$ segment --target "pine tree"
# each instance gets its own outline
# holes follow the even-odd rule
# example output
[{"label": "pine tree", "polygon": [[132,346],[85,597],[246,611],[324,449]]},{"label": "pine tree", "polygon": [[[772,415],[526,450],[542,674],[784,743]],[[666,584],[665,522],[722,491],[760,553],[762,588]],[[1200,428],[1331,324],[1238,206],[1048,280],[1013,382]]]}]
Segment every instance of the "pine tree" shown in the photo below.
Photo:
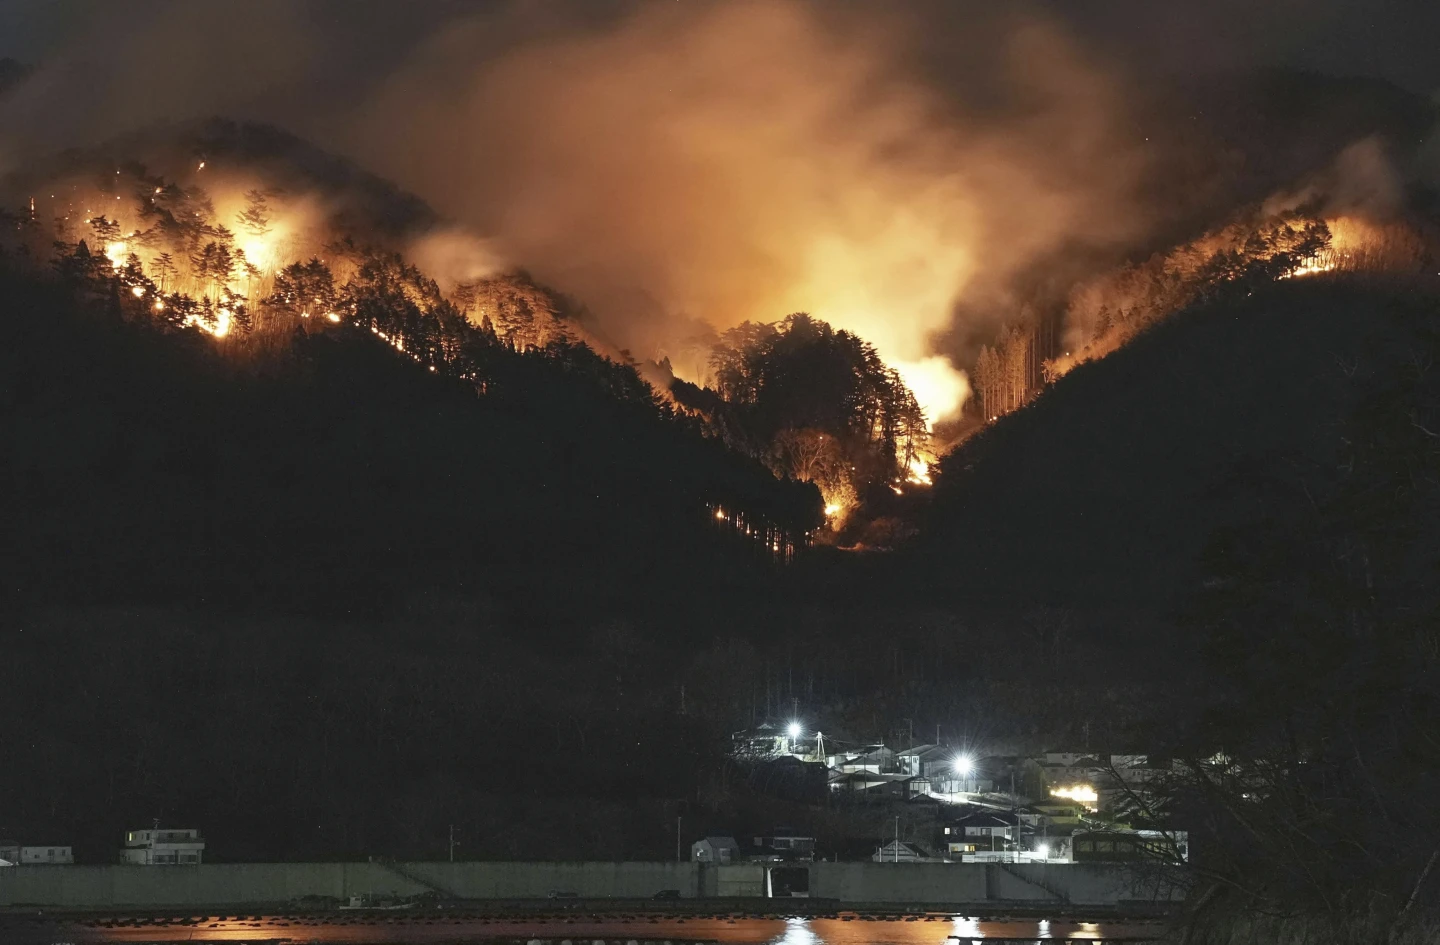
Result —
[{"label": "pine tree", "polygon": [[158,277],[159,288],[162,293],[167,290],[178,271],[172,255],[167,252],[162,252],[156,258],[152,266]]},{"label": "pine tree", "polygon": [[246,208],[236,216],[237,222],[242,230],[254,236],[263,236],[271,231],[271,221],[268,205],[268,196],[265,192],[258,190],[251,190],[246,193]]}]

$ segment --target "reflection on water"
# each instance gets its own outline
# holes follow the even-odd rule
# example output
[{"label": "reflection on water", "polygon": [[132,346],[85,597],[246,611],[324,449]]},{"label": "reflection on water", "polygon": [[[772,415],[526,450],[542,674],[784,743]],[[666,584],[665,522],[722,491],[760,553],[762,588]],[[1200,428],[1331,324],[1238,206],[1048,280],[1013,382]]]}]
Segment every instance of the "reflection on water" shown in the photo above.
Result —
[{"label": "reflection on water", "polygon": [[784,933],[773,941],[773,945],[822,945],[821,941],[812,928],[809,920],[798,917],[791,917],[786,920],[786,925]]},{"label": "reflection on water", "polygon": [[81,943],[213,941],[268,943],[324,942],[351,945],[428,945],[439,942],[470,945],[510,945],[516,941],[538,945],[681,945],[700,942],[721,945],[967,945],[992,940],[1026,941],[1057,940],[1155,941],[1163,926],[1142,920],[1096,923],[1056,919],[988,919],[937,914],[879,917],[843,913],[826,918],[733,916],[575,915],[521,917],[444,913],[421,914],[233,915],[154,920],[140,918],[80,921],[26,927],[18,938],[16,927],[0,927],[0,940],[7,945],[46,945],[58,941]]}]

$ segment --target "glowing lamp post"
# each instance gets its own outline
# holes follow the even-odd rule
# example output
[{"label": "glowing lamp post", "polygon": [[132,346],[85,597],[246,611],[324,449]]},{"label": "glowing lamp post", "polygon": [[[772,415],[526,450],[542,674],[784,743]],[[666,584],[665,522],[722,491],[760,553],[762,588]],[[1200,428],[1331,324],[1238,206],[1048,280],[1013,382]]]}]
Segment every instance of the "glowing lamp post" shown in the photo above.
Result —
[{"label": "glowing lamp post", "polygon": [[962,787],[962,793],[969,793],[968,788],[969,780],[974,769],[974,763],[972,758],[968,755],[962,754],[955,759],[953,763],[954,770],[957,775],[965,781]]},{"label": "glowing lamp post", "polygon": [[789,750],[791,754],[795,751],[795,747],[803,733],[802,725],[797,721],[793,721],[788,724],[786,731],[789,741]]}]

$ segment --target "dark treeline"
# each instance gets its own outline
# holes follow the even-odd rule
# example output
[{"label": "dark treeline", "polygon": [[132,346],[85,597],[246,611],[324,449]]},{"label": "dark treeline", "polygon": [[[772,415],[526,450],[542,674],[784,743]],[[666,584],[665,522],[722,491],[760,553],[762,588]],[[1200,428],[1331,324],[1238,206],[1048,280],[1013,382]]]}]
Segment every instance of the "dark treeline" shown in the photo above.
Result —
[{"label": "dark treeline", "polygon": [[[59,260],[55,279],[12,267],[0,279],[5,483],[4,716],[0,744],[29,777],[4,782],[5,831],[74,842],[84,860],[107,861],[121,831],[154,818],[201,825],[218,860],[379,855],[434,856],[453,822],[473,857],[667,856],[676,809],[693,824],[733,830],[741,816],[763,831],[776,815],[722,759],[730,732],[798,704],[856,739],[889,733],[892,715],[917,708],[996,734],[1042,723],[1017,676],[1000,673],[1016,649],[942,614],[921,618],[923,603],[889,600],[872,572],[824,552],[784,568],[767,552],[714,526],[707,502],[736,503],[778,516],[819,514],[812,487],[784,482],[666,411],[629,368],[565,342],[519,351],[487,331],[433,333],[435,314],[399,289],[425,286],[396,258],[372,257],[342,293],[357,315],[351,325],[285,315],[287,284],[326,282],[310,263],[284,273],[267,316],[291,319],[271,344],[239,348],[155,314],[119,271],[76,246]],[[858,575],[875,594],[863,607],[823,598]],[[977,686],[957,700],[956,680]]]},{"label": "dark treeline", "polygon": [[[904,561],[946,589],[956,609],[1024,600],[1112,618],[1070,623],[1069,647],[1103,646],[1108,679],[1173,680],[1171,692],[1136,686],[1124,695],[1129,719],[1108,719],[1093,731],[1094,744],[1111,752],[1132,744],[1180,763],[1161,791],[1161,807],[1194,837],[1195,920],[1222,936],[1236,916],[1294,917],[1384,941],[1412,899],[1433,904],[1436,823],[1432,800],[1440,757],[1432,732],[1440,670],[1434,573],[1440,537],[1440,393],[1433,368],[1440,353],[1440,292],[1433,279],[1335,272],[1297,280],[1244,276],[1145,333],[1104,361],[1080,366],[1024,410],[1001,420],[944,460],[924,536]],[[1266,926],[1260,937],[1297,933],[1295,927]],[[1122,619],[1125,613],[1155,615],[1149,625]]]},{"label": "dark treeline", "polygon": [[[0,417],[4,440],[3,690],[11,710],[0,727],[5,756],[33,773],[4,786],[5,835],[67,837],[89,861],[107,861],[121,831],[154,818],[202,824],[221,859],[436,854],[437,824],[457,824],[472,856],[643,856],[670,849],[669,811],[715,769],[726,724],[684,713],[683,643],[727,628],[720,600],[770,600],[782,567],[772,553],[716,527],[707,508],[716,501],[774,516],[819,519],[814,488],[780,481],[662,405],[630,368],[563,341],[522,352],[482,329],[434,333],[434,314],[385,293],[415,274],[390,257],[372,258],[346,290],[359,315],[353,325],[293,319],[281,342],[240,350],[153,312],[117,271],[77,248],[58,260],[58,279],[13,266],[0,273]],[[463,334],[461,350],[434,354]]]},{"label": "dark treeline", "polygon": [[[776,482],[766,470],[670,417],[632,370],[572,344],[521,353],[474,329],[440,374],[425,371],[424,359],[448,334],[427,331],[436,321],[404,301],[385,297],[396,270],[377,259],[354,288],[359,325],[294,328],[281,350],[248,358],[228,358],[206,336],[152,317],[147,301],[122,290],[123,272],[62,287],[10,272],[4,291],[8,494],[18,559],[8,595],[18,600],[205,602],[237,607],[378,607],[426,585],[471,587],[511,606],[552,613],[602,613],[637,578],[678,600],[695,580],[763,582],[768,568],[713,531],[705,504],[721,500],[796,523],[818,522],[818,498],[810,487]],[[399,356],[365,326],[406,341],[420,364]]]}]

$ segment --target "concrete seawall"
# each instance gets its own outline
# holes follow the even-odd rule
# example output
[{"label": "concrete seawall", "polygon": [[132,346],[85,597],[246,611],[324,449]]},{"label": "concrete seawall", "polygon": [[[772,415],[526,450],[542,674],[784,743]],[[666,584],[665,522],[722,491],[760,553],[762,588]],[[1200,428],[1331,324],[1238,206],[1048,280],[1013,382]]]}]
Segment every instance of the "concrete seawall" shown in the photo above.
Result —
[{"label": "concrete seawall", "polygon": [[[31,906],[66,909],[249,906],[288,903],[310,896],[341,900],[354,896],[410,897],[432,892],[444,898],[484,900],[543,899],[557,891],[588,899],[645,899],[664,889],[677,889],[683,898],[758,897],[765,895],[765,867],[633,862],[517,863],[370,863],[217,864],[163,867],[114,866],[33,866],[0,869],[0,909]],[[862,863],[808,863],[809,897],[848,904],[949,905],[1117,906],[1167,903],[1182,898],[1182,890],[1171,879],[1111,865],[884,864]]]}]

